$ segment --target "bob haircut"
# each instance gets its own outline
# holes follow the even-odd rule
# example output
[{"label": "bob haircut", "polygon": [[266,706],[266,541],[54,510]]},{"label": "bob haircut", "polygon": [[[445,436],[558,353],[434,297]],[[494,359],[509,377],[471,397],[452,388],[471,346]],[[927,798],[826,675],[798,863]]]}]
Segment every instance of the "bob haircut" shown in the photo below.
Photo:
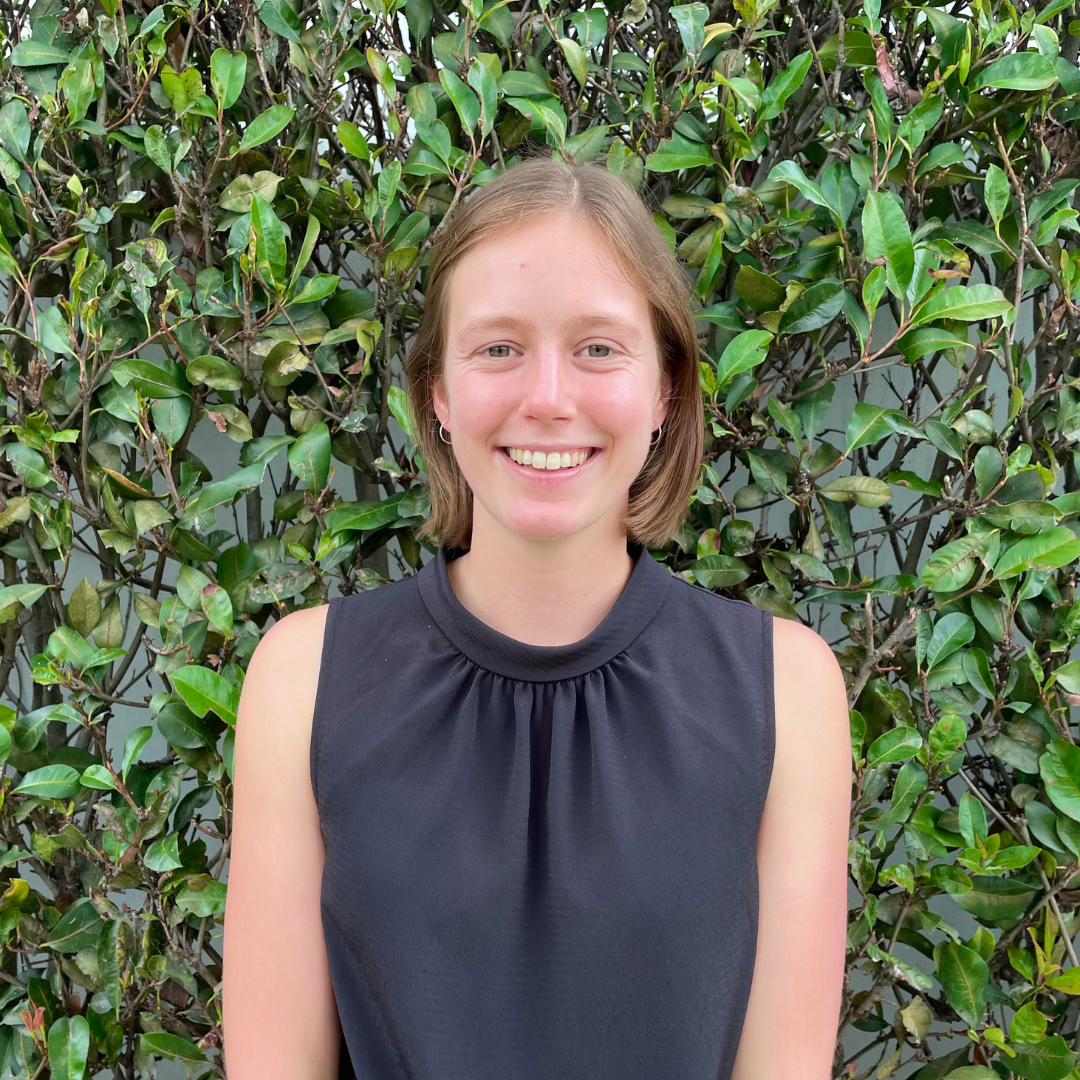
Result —
[{"label": "bob haircut", "polygon": [[444,362],[447,288],[456,264],[475,245],[547,214],[565,212],[579,215],[595,227],[628,280],[649,301],[659,364],[672,380],[667,415],[640,471],[630,487],[624,523],[629,540],[654,548],[665,545],[682,527],[703,455],[704,414],[699,379],[699,350],[689,292],[678,262],[640,197],[628,184],[600,165],[567,163],[549,156],[536,156],[510,168],[471,195],[447,217],[428,269],[423,317],[404,367],[415,432],[427,467],[432,513],[416,532],[418,538],[445,542],[448,547],[467,549],[471,543],[473,496],[450,445],[439,437],[431,391]]}]

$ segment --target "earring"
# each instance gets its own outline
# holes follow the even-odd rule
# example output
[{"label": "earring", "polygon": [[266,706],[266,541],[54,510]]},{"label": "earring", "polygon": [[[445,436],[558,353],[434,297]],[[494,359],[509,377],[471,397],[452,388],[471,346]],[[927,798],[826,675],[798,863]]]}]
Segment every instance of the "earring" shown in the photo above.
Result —
[{"label": "earring", "polygon": [[662,424],[658,426],[655,440],[651,440],[650,449],[658,443],[660,438],[662,434]]},{"label": "earring", "polygon": [[446,431],[444,426],[440,421],[439,426],[439,436],[441,440],[448,444],[452,442],[452,440],[445,437]]}]

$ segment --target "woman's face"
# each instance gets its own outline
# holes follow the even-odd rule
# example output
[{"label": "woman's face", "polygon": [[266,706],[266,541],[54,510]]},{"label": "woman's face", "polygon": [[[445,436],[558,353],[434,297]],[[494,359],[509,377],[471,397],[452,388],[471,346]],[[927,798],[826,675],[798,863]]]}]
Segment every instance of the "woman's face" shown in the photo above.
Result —
[{"label": "woman's face", "polygon": [[665,418],[670,387],[661,374],[648,301],[621,274],[616,261],[590,224],[574,215],[551,214],[474,246],[456,265],[447,293],[445,367],[432,386],[435,412],[452,439],[454,453],[474,496],[474,515],[486,514],[516,535],[540,539],[572,535],[596,526],[601,534],[620,530],[630,486],[646,460],[653,431]]}]

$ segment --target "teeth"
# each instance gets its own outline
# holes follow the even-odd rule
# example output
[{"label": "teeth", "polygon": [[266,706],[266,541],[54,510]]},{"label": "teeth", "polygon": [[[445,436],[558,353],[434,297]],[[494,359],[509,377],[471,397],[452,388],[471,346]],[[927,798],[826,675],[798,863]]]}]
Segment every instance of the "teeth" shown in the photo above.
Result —
[{"label": "teeth", "polygon": [[556,470],[562,468],[571,468],[584,462],[591,454],[591,449],[582,451],[568,452],[550,452],[534,451],[507,446],[506,451],[511,458],[520,464],[529,465],[538,470]]}]

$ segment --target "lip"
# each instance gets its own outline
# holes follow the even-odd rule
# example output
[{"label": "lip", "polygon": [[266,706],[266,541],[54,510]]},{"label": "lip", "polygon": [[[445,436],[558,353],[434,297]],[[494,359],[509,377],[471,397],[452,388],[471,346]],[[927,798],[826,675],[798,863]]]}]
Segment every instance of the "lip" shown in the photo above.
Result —
[{"label": "lip", "polygon": [[592,452],[585,462],[567,469],[547,470],[536,469],[531,466],[522,465],[513,460],[502,446],[494,448],[494,453],[504,461],[515,473],[543,486],[549,487],[571,482],[577,477],[582,475],[604,452],[601,448],[592,447]]}]

